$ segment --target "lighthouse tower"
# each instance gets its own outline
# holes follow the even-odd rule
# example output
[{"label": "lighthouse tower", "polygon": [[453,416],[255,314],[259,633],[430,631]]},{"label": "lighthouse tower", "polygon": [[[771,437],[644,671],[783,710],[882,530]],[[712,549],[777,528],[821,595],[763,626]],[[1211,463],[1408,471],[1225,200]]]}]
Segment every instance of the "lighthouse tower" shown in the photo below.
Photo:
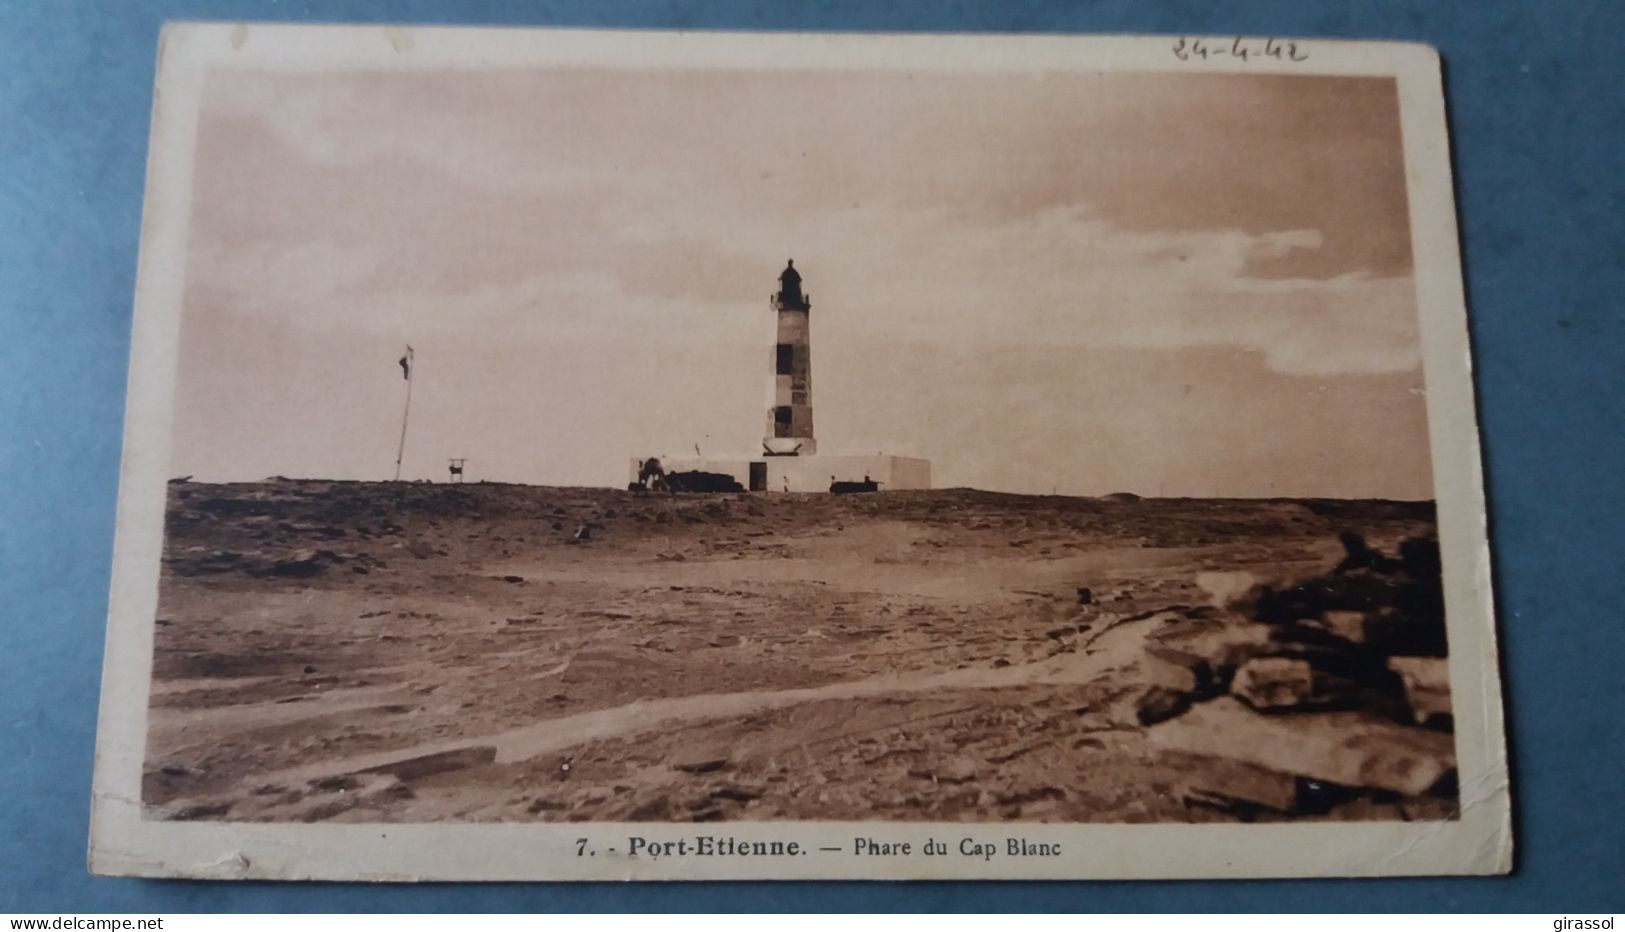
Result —
[{"label": "lighthouse tower", "polygon": [[[811,298],[802,288],[803,279],[791,260],[779,275],[779,290],[770,295],[770,305],[775,315],[776,341],[772,352],[773,386],[766,432],[758,452],[741,455],[705,456],[695,447],[695,457],[669,456],[655,449],[628,460],[630,489],[648,489],[652,477],[661,478],[665,488],[679,492],[848,493],[931,489],[931,463],[926,459],[894,455],[883,451],[832,455],[817,452],[813,422],[809,318]],[[739,425],[741,441],[749,436],[747,423]]]},{"label": "lighthouse tower", "polygon": [[777,338],[774,353],[773,407],[769,410],[767,431],[763,441],[764,452],[770,456],[807,456],[816,453],[811,395],[810,332],[809,328],[810,296],[803,292],[801,277],[790,260],[779,278],[780,290],[772,296],[770,303],[776,314]]}]

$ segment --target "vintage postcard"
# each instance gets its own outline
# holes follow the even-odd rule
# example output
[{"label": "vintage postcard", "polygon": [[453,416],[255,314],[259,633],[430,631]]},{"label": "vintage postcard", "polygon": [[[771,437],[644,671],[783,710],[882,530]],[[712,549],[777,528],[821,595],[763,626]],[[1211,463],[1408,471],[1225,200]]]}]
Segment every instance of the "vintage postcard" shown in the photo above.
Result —
[{"label": "vintage postcard", "polygon": [[193,24],[167,28],[159,55],[95,785],[91,866],[104,874],[280,879],[1161,878],[1505,872],[1510,862],[1509,806],[1480,467],[1438,58],[1425,46],[1251,37],[1031,37],[742,34]]}]

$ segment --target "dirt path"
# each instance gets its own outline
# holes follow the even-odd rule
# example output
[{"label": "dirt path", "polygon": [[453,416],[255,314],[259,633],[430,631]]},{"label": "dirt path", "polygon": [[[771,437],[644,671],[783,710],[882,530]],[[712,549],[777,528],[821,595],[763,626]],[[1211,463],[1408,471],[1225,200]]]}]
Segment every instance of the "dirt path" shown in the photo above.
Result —
[{"label": "dirt path", "polygon": [[1006,688],[1020,686],[1085,684],[1137,660],[1145,634],[1162,622],[1155,615],[1116,625],[1100,633],[1077,652],[1060,653],[1043,661],[999,667],[969,668],[908,675],[877,676],[809,688],[701,694],[679,698],[636,702],[612,708],[566,716],[483,736],[428,743],[396,751],[360,755],[256,776],[255,782],[288,785],[388,768],[426,757],[484,748],[494,749],[496,764],[518,763],[592,741],[624,737],[716,719],[743,717],[806,703],[954,690]]}]

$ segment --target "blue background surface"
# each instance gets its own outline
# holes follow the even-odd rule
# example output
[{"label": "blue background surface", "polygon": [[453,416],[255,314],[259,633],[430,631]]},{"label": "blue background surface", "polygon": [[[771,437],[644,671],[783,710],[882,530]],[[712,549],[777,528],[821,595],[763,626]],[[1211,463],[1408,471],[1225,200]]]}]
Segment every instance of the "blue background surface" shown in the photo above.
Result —
[{"label": "blue background surface", "polygon": [[[1625,516],[1625,395],[1618,384],[1625,361],[1625,4],[1608,2],[1486,3],[1260,0],[1244,3],[1031,2],[678,0],[627,2],[490,0],[299,2],[268,0],[0,0],[0,911],[568,910],[665,909],[1381,910],[1598,911],[1625,906],[1625,701],[1625,554],[1619,529]],[[1510,878],[1349,881],[1015,884],[447,885],[399,886],[190,883],[91,878],[83,863],[155,42],[164,19],[239,19],[677,28],[1256,34],[1424,40],[1444,54],[1489,487],[1513,757],[1519,871]]]}]

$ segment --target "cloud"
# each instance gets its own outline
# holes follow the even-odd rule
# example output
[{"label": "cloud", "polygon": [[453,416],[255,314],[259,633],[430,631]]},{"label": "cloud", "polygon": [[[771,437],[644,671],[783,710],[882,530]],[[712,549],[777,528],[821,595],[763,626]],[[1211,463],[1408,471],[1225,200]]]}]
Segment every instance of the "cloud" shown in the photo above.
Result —
[{"label": "cloud", "polygon": [[[219,70],[204,101],[207,117],[256,121],[311,166],[340,169],[413,162],[434,168],[460,185],[486,185],[501,189],[562,190],[605,179],[601,168],[588,166],[573,172],[533,157],[534,143],[545,141],[545,131],[533,139],[524,123],[507,119],[501,108],[458,105],[470,103],[466,97],[411,93],[412,76],[353,75],[342,81],[300,80],[298,76]],[[487,96],[475,92],[475,101]]]},{"label": "cloud", "polygon": [[[960,466],[959,480],[1014,488],[1037,474],[1064,474],[1081,455],[1101,462],[1089,483],[1140,481],[1156,492],[1425,490],[1417,325],[1391,83],[1334,79],[1177,79],[1143,76],[945,76],[917,82],[898,75],[637,75],[575,72],[211,76],[198,150],[182,389],[200,399],[180,432],[194,462],[221,457],[215,437],[281,417],[281,446],[303,445],[306,473],[338,475],[375,453],[314,430],[302,411],[342,396],[355,437],[394,417],[397,342],[410,339],[430,372],[414,402],[440,438],[461,450],[502,448],[508,476],[536,481],[594,481],[629,448],[693,441],[751,446],[763,412],[772,318],[766,302],[785,257],[795,257],[813,297],[821,431],[868,445],[899,439]],[[1201,466],[1223,459],[1225,411],[1262,411],[1273,437],[1312,436],[1322,458],[1287,476],[1290,446],[1252,444],[1209,479]],[[936,429],[911,432],[926,408],[935,424],[968,425],[1021,455],[1019,470],[1001,452],[982,463]],[[943,367],[968,383],[936,395]],[[1186,441],[1202,462],[1174,465]],[[266,407],[293,396],[296,413]]]},{"label": "cloud", "polygon": [[835,206],[799,213],[792,237],[771,214],[721,209],[691,213],[681,229],[668,224],[666,205],[647,200],[605,209],[597,229],[583,226],[576,235],[597,241],[573,268],[545,268],[466,286],[432,288],[417,268],[392,287],[375,270],[392,263],[388,240],[403,231],[382,229],[374,239],[271,241],[227,249],[217,243],[200,243],[191,266],[198,287],[237,310],[305,316],[313,327],[400,331],[483,326],[509,332],[509,337],[592,342],[658,338],[680,342],[728,338],[760,317],[783,251],[800,257],[826,339],[878,342],[929,338],[956,345],[1027,343],[1153,349],[1217,346],[1264,353],[1271,367],[1295,375],[1408,371],[1419,363],[1412,279],[1350,273],[1330,279],[1258,278],[1248,273],[1253,262],[1318,249],[1323,237],[1315,230],[1138,232],[1121,229],[1084,205],[1066,205],[994,220],[965,216],[953,207],[915,208],[880,201],[855,209]]},{"label": "cloud", "polygon": [[[1324,238],[1317,230],[1278,230],[1252,234],[1237,230],[1139,232],[1122,229],[1085,205],[1063,205],[1000,219],[967,217],[952,207],[912,208],[881,202],[853,209],[835,206],[797,214],[793,244],[772,217],[716,212],[694,217],[682,242],[774,242],[793,248],[815,298],[821,327],[834,329],[833,338],[872,341],[933,339],[953,344],[1063,344],[1097,348],[1165,348],[1219,346],[1264,353],[1271,367],[1293,374],[1404,372],[1418,365],[1418,334],[1411,276],[1378,277],[1354,272],[1330,279],[1255,278],[1248,271],[1253,262],[1319,248]],[[672,244],[666,227],[629,218],[616,234],[629,254],[652,253]]]}]

